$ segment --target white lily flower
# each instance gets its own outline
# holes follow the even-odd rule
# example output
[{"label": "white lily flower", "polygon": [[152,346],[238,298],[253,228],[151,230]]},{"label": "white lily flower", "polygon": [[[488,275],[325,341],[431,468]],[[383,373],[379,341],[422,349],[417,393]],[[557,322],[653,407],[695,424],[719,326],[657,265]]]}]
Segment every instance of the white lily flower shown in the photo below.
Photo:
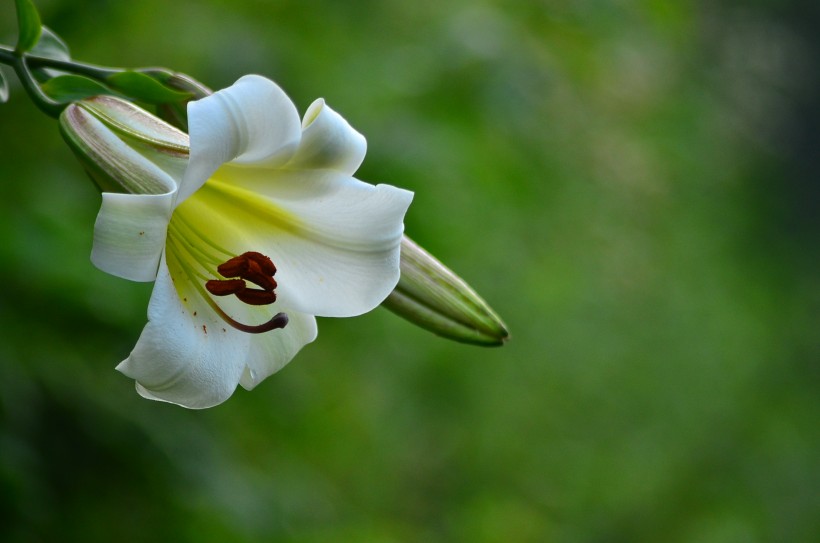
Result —
[{"label": "white lily flower", "polygon": [[[194,408],[207,408],[230,398],[238,383],[248,390],[289,362],[318,333],[314,316],[347,317],[362,314],[378,306],[397,284],[404,215],[413,197],[410,192],[387,185],[369,185],[352,177],[364,158],[367,141],[321,99],[312,103],[301,122],[294,104],[276,84],[260,76],[244,76],[232,86],[189,105],[190,156],[183,172],[178,157],[186,142],[184,133],[150,142],[163,151],[146,154],[140,142],[126,141],[120,154],[153,174],[148,188],[121,193],[105,192],[95,228],[92,262],[103,271],[135,281],[156,281],[149,305],[148,321],[131,355],[116,368],[133,379],[141,396]],[[64,114],[88,123],[93,116],[73,105]]]}]

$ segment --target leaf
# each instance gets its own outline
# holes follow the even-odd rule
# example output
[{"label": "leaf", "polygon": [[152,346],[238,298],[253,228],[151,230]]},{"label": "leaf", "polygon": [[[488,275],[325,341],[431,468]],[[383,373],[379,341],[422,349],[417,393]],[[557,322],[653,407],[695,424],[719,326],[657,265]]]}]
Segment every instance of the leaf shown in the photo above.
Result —
[{"label": "leaf", "polygon": [[66,61],[71,60],[69,49],[67,45],[59,36],[46,26],[42,26],[42,33],[36,44],[31,50],[31,54],[42,57]]},{"label": "leaf", "polygon": [[19,35],[16,50],[18,52],[28,52],[38,41],[42,31],[42,27],[40,18],[36,8],[31,0],[15,0],[17,10],[18,26]]},{"label": "leaf", "polygon": [[86,77],[75,75],[62,75],[49,80],[41,85],[42,90],[51,98],[59,103],[64,104],[76,101],[93,96],[102,95],[116,95],[118,94],[104,85],[92,79]]},{"label": "leaf", "polygon": [[0,104],[7,102],[9,95],[8,85],[6,80],[1,69],[0,70]]},{"label": "leaf", "polygon": [[[68,47],[64,41],[55,33],[43,25],[41,37],[30,53],[35,56],[64,61],[70,61],[71,59]],[[33,71],[40,81],[53,78],[65,73],[65,72],[58,69],[40,67]]]},{"label": "leaf", "polygon": [[200,82],[185,74],[168,70],[163,68],[144,68],[137,71],[155,79],[167,87],[177,91],[191,93],[193,99],[200,99],[213,94],[213,91]]},{"label": "leaf", "polygon": [[192,93],[174,90],[164,85],[154,78],[144,73],[128,70],[113,75],[106,78],[106,82],[113,88],[133,99],[151,104],[161,104],[178,102],[186,100],[192,97]]}]

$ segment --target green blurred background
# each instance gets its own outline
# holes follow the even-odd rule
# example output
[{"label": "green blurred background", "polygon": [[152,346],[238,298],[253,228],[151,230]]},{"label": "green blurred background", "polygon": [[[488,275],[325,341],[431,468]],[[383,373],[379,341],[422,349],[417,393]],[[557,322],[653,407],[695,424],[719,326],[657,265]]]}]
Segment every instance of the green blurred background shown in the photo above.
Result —
[{"label": "green blurred background", "polygon": [[[295,542],[582,542],[639,541],[692,542],[817,541],[820,536],[820,370],[818,258],[818,6],[809,2],[524,1],[139,0],[37,0],[44,22],[68,41],[76,58],[106,65],[172,67],[219,89],[250,72],[278,80],[302,110],[319,95],[369,138],[369,153],[358,177],[415,190],[407,232],[468,280],[506,320],[514,337],[501,349],[485,349],[446,342],[380,309],[360,318],[320,321],[320,337],[283,370],[250,393],[240,390],[226,404],[201,413],[143,400],[113,367],[129,353],[143,325],[151,285],[129,283],[98,272],[88,260],[99,197],[58,135],[55,123],[37,112],[17,85],[0,114],[0,540],[6,542],[98,541]],[[14,43],[13,1],[0,6],[0,42]]]}]

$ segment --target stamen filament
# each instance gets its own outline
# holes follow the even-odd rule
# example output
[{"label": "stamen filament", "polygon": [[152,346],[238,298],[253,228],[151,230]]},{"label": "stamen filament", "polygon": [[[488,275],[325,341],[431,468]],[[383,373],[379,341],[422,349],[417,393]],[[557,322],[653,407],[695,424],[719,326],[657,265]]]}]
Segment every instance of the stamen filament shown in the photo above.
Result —
[{"label": "stamen filament", "polygon": [[177,210],[174,214],[174,220],[170,222],[172,224],[176,222],[188,229],[192,234],[201,240],[207,245],[227,257],[231,256],[233,253],[218,245],[210,238],[202,234],[198,228],[185,219],[185,214]]},{"label": "stamen filament", "polygon": [[206,252],[192,243],[188,238],[185,232],[180,229],[181,224],[178,224],[177,221],[172,221],[169,225],[169,237],[181,243],[186,253],[197,262],[206,262],[215,266],[220,261],[220,257]]}]

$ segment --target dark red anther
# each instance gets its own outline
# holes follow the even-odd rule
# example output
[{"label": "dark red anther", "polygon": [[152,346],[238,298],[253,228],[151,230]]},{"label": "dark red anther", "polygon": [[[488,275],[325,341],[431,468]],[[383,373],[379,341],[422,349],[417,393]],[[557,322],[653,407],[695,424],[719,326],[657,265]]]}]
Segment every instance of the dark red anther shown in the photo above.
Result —
[{"label": "dark red anther", "polygon": [[239,276],[254,283],[265,290],[272,290],[276,288],[277,284],[275,280],[273,279],[272,274],[266,274],[260,264],[254,260],[248,260],[248,270]]},{"label": "dark red anther", "polygon": [[253,251],[249,251],[230,259],[217,267],[217,271],[224,277],[243,277],[250,272],[261,274],[265,276],[272,277],[277,271],[275,266],[270,258],[260,253]]},{"label": "dark red anther", "polygon": [[206,290],[216,296],[225,296],[233,294],[238,294],[246,290],[246,284],[244,280],[240,279],[231,279],[227,280],[210,280],[205,283]]},{"label": "dark red anther", "polygon": [[[229,259],[217,267],[217,272],[227,279],[206,281],[205,286],[207,291],[214,296],[234,295],[241,301],[249,305],[259,306],[273,304],[277,298],[274,289],[278,286],[273,276],[276,272],[276,268],[270,258],[260,253],[251,251]],[[249,325],[238,322],[222,310],[212,298],[206,296],[207,302],[226,323],[243,332],[257,334],[283,328],[288,324],[288,315],[282,312],[278,313],[266,322],[258,325]],[[261,288],[247,288],[246,281],[250,281]],[[204,324],[202,329],[207,333]]]},{"label": "dark red anther", "polygon": [[237,298],[243,302],[250,305],[266,305],[274,303],[276,300],[276,296],[275,292],[266,290],[252,289],[249,288],[236,293]]},{"label": "dark red anther", "polygon": [[243,254],[243,256],[259,265],[263,273],[270,276],[274,276],[277,270],[271,259],[265,255],[254,251],[250,251]]},{"label": "dark red anther", "polygon": [[248,261],[244,254],[232,258],[221,264],[217,267],[217,271],[224,277],[241,277],[247,272],[249,259]]}]

